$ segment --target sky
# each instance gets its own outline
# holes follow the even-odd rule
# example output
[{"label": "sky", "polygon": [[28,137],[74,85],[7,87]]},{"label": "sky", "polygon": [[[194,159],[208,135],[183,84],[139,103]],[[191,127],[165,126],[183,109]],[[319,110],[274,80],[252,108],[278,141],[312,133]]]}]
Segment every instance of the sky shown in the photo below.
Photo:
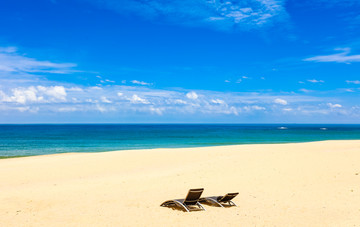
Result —
[{"label": "sky", "polygon": [[360,0],[182,0],[13,0],[0,2],[0,123],[360,123]]}]

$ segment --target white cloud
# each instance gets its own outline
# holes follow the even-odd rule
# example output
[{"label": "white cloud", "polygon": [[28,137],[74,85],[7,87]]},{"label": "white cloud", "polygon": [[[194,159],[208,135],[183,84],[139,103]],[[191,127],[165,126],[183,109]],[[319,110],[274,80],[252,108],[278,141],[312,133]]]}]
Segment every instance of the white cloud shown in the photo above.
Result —
[{"label": "white cloud", "polygon": [[293,110],[292,108],[283,108],[283,111],[285,111],[289,112]]},{"label": "white cloud", "polygon": [[[280,21],[287,15],[284,6],[285,0],[253,0],[241,1],[193,0],[174,0],[170,1],[152,0],[145,1],[133,0],[124,0],[120,2],[113,0],[104,0],[100,5],[119,12],[122,14],[126,12],[132,15],[136,14],[149,19],[160,17],[173,23],[178,23],[187,26],[208,26],[216,29],[225,30],[232,30],[238,28],[256,28],[271,24],[274,21]],[[98,5],[99,1],[87,0]]]},{"label": "white cloud", "polygon": [[257,110],[265,110],[266,108],[261,106],[255,105],[251,107],[252,109]]},{"label": "white cloud", "polygon": [[255,105],[251,106],[246,106],[242,107],[242,110],[249,113],[250,112],[264,110],[266,110],[266,108],[261,106]]},{"label": "white cloud", "polygon": [[9,102],[14,102],[22,104],[24,104],[28,102],[33,102],[42,101],[43,99],[43,97],[42,96],[38,97],[37,95],[37,91],[35,87],[31,87],[27,88],[16,88],[12,90],[12,96],[11,96],[6,100]]},{"label": "white cloud", "polygon": [[[201,118],[201,116],[220,117],[236,117],[236,120],[248,116],[271,118],[271,116],[296,116],[300,118],[305,115],[310,117],[324,114],[328,115],[335,114],[339,115],[352,114],[352,116],[360,116],[360,110],[346,108],[337,103],[341,102],[341,97],[317,97],[306,94],[299,95],[295,93],[277,93],[269,91],[255,92],[225,92],[200,90],[186,91],[182,89],[158,89],[140,86],[110,85],[101,87],[77,86],[73,84],[57,84],[52,82],[53,87],[42,84],[31,86],[26,86],[0,87],[0,116],[2,117],[14,112],[25,118],[31,113],[40,116],[47,113],[66,112],[75,116],[79,112],[86,113],[94,119],[99,115],[90,115],[94,112],[100,112],[105,115],[128,116],[140,116],[145,113],[152,117],[163,116],[165,120],[175,116],[181,118],[195,116]],[[339,100],[334,104],[334,100]]]},{"label": "white cloud", "polygon": [[47,87],[41,86],[37,86],[38,91],[41,93],[45,94],[58,100],[60,100],[65,101],[66,99],[67,94],[65,88],[62,86],[53,86]]},{"label": "white cloud", "polygon": [[71,88],[66,88],[67,92],[68,91],[83,92],[84,90],[82,88],[78,87],[69,87]]},{"label": "white cloud", "polygon": [[148,104],[151,103],[147,100],[142,98],[135,94],[128,100],[132,103],[137,103]]},{"label": "white cloud", "polygon": [[188,99],[192,99],[193,100],[198,99],[198,94],[196,92],[192,91],[190,93],[189,91],[186,95],[186,96]]},{"label": "white cloud", "polygon": [[325,62],[330,62],[345,63],[356,62],[360,62],[360,55],[350,55],[348,54],[352,51],[351,50],[350,48],[338,48],[334,50],[341,51],[343,52],[341,52],[336,54],[319,56],[312,57],[304,59],[304,61]]},{"label": "white cloud", "polygon": [[13,53],[17,52],[17,48],[12,46],[8,47],[0,47],[0,53]]},{"label": "white cloud", "polygon": [[103,113],[108,111],[106,108],[98,104],[96,104],[96,108],[99,112]]},{"label": "white cloud", "polygon": [[80,110],[78,108],[74,107],[62,107],[58,108],[58,111],[61,112],[74,112]]},{"label": "white cloud", "polygon": [[164,114],[163,113],[163,110],[161,108],[157,108],[152,106],[149,108],[150,112],[160,115]]},{"label": "white cloud", "polygon": [[95,103],[98,102],[92,99],[86,99],[85,102],[90,103]]},{"label": "white cloud", "polygon": [[187,104],[187,102],[181,99],[177,99],[173,101],[175,102],[173,103],[178,104]]},{"label": "white cloud", "polygon": [[104,96],[103,96],[100,98],[101,102],[106,103],[112,103],[112,101],[111,101]]},{"label": "white cloud", "polygon": [[145,85],[151,85],[151,83],[144,82],[144,81],[133,80],[130,82],[134,84]]},{"label": "white cloud", "polygon": [[286,100],[278,98],[277,97],[274,101],[274,103],[283,105],[287,105],[288,103]]},{"label": "white cloud", "polygon": [[328,106],[331,108],[340,108],[343,106],[339,104],[337,104],[327,103],[327,107]]},{"label": "white cloud", "polygon": [[324,81],[322,80],[310,79],[306,81],[309,81],[307,82],[316,83],[324,83]]},{"label": "white cloud", "polygon": [[358,80],[351,81],[349,80],[344,81],[349,84],[360,84],[360,81]]},{"label": "white cloud", "polygon": [[212,99],[211,102],[215,104],[225,104],[224,100],[218,99]]},{"label": "white cloud", "polygon": [[230,81],[228,80],[223,81],[226,83],[230,83]]},{"label": "white cloud", "polygon": [[309,93],[313,91],[307,89],[301,88],[303,89],[299,89],[299,91],[306,93]]},{"label": "white cloud", "polygon": [[95,90],[102,90],[104,89],[98,86],[93,86],[91,87],[90,88],[90,89]]},{"label": "white cloud", "polygon": [[11,95],[6,95],[2,90],[0,93],[1,99],[0,101],[3,102],[23,104],[30,103],[46,103],[53,102],[66,101],[67,94],[63,86],[52,86],[48,87],[40,86],[32,86],[28,87],[20,87],[11,89]]},{"label": "white cloud", "polygon": [[21,72],[26,73],[42,72],[43,73],[52,73],[63,74],[77,72],[77,71],[73,69],[77,65],[72,63],[56,63],[48,61],[43,61],[32,58],[27,57],[21,54],[17,53],[17,49],[14,47],[0,47],[0,72],[17,73]]}]

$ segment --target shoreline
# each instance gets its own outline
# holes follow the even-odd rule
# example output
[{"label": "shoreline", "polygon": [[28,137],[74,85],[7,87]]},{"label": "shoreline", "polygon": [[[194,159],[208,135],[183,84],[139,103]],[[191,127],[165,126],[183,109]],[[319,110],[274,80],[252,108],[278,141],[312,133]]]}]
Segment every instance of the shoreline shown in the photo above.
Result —
[{"label": "shoreline", "polygon": [[[203,226],[327,226],[360,226],[360,192],[359,188],[360,174],[360,140],[331,140],[333,141],[280,144],[261,144],[169,149],[164,148],[90,153],[67,153],[0,160],[0,174],[0,219],[4,226],[186,226],[192,225]],[[239,207],[225,208],[206,206],[206,211],[186,213],[181,210],[159,207],[165,200],[185,198],[187,191],[191,188],[205,188],[203,196],[219,196],[231,192],[240,192],[234,201]]]},{"label": "shoreline", "polygon": [[168,149],[184,149],[205,148],[220,147],[237,146],[258,145],[273,145],[292,144],[296,144],[313,143],[322,142],[343,141],[360,141],[360,139],[341,139],[337,140],[325,140],[303,141],[296,142],[292,141],[287,142],[267,143],[253,143],[233,144],[211,145],[198,146],[174,147],[159,147],[151,148],[131,149],[109,150],[105,151],[83,152],[72,152],[50,153],[45,154],[27,155],[5,156],[0,156],[0,160],[4,159],[21,158],[31,157],[42,156],[54,155],[69,154],[82,154],[103,153],[113,152],[130,151],[147,150]]}]

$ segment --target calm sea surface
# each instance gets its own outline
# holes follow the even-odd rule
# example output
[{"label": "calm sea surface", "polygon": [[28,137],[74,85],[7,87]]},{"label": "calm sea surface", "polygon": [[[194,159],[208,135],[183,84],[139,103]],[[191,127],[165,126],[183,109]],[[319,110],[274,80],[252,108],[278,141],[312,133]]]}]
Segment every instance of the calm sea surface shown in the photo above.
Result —
[{"label": "calm sea surface", "polygon": [[328,140],[343,140],[360,139],[360,125],[248,125],[225,125],[215,124],[211,125],[199,124],[183,125],[185,124],[141,124],[135,125],[113,124],[101,125],[97,124],[87,125],[75,125],[0,125],[0,156],[12,156],[35,155],[71,152],[95,152],[116,150],[158,148],[181,147],[213,146],[220,145],[275,143],[302,142]]}]

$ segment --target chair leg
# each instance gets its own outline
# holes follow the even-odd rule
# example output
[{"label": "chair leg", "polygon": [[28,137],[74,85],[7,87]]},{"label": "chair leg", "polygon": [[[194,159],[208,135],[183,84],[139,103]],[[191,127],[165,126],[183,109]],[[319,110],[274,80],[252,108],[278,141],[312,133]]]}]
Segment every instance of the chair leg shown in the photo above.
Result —
[{"label": "chair leg", "polygon": [[198,202],[197,201],[197,205],[205,211],[207,210]]},{"label": "chair leg", "polygon": [[174,202],[182,207],[188,212],[190,212],[190,210],[186,207],[187,206],[182,203],[175,200]]},{"label": "chair leg", "polygon": [[211,198],[207,198],[207,199],[216,204],[219,205],[219,206],[224,208],[224,206],[222,204],[215,200]]},{"label": "chair leg", "polygon": [[233,206],[236,206],[237,208],[237,206],[233,201],[229,201],[229,204]]}]

